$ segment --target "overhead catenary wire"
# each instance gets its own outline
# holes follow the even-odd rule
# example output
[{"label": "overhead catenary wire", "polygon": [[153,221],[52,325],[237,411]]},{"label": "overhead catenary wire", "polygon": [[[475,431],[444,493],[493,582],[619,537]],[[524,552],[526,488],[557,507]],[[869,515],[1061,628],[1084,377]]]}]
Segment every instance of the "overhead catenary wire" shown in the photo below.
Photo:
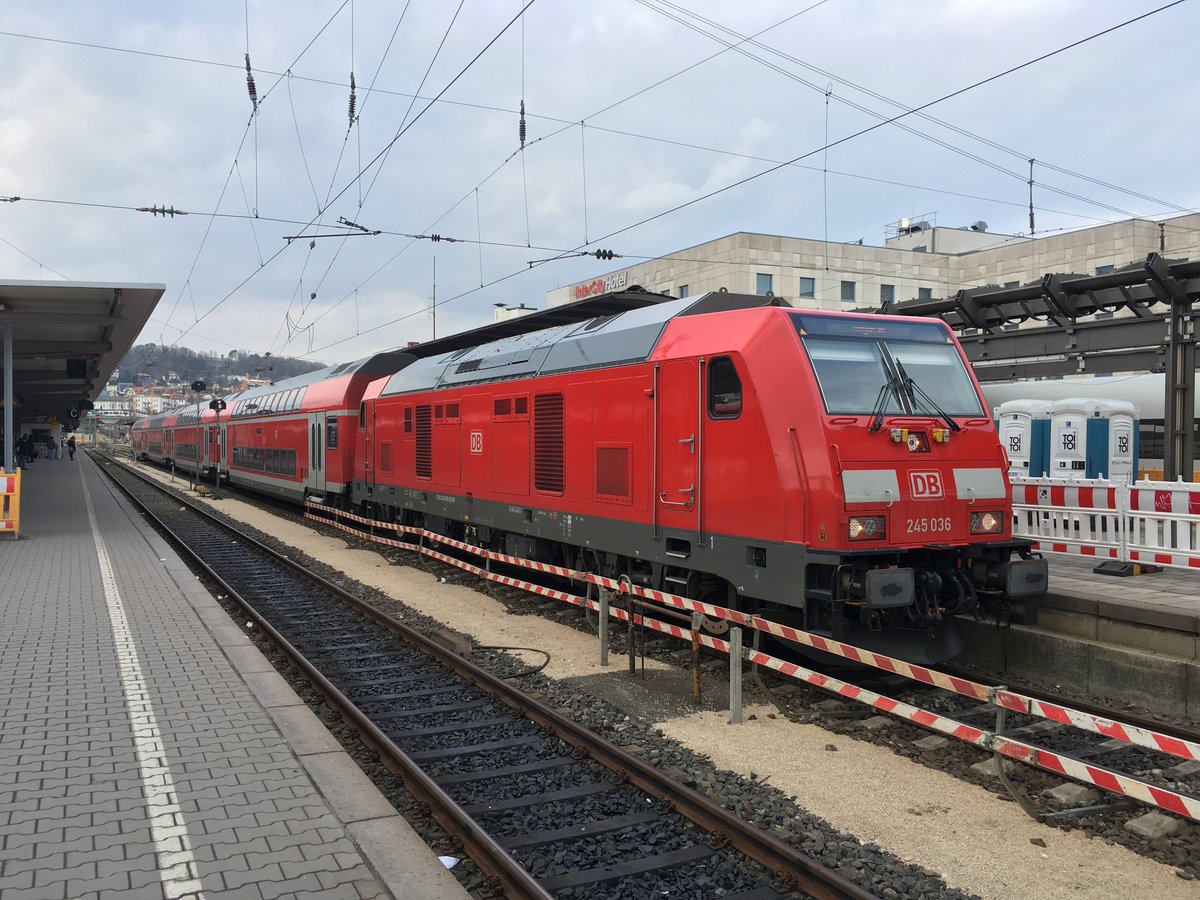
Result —
[{"label": "overhead catenary wire", "polygon": [[[240,69],[242,65],[223,61],[150,51],[93,42],[76,41],[26,33],[0,30],[0,36],[36,41],[211,67]],[[1144,194],[1132,189],[1040,160],[1042,167],[1182,213],[1197,212],[1194,208],[1179,205]],[[732,49],[727,48],[650,85],[596,113],[593,117],[642,94]],[[441,103],[489,112],[511,112],[511,110],[487,104],[441,99]],[[751,40],[829,2],[822,0],[751,36]],[[802,64],[817,73],[833,77],[842,83],[871,95],[871,90],[809,64]],[[296,74],[295,79],[323,85],[349,87],[345,82]],[[988,138],[977,135],[938,119],[930,119],[936,123],[985,143],[993,143]],[[604,129],[615,133],[643,139],[670,143],[665,139],[612,129]],[[408,98],[414,96],[406,92],[374,87],[373,92]],[[533,117],[570,127],[578,123],[542,115]],[[282,77],[287,73],[259,68],[260,74]],[[1024,154],[999,144],[994,145],[1024,159]],[[739,156],[736,152],[698,147],[705,150]],[[537,140],[544,140],[555,135],[548,135]],[[898,101],[887,101],[899,105]]]},{"label": "overhead catenary wire", "polygon": [[[478,199],[478,194],[476,194],[476,199]],[[263,255],[259,253],[259,257]],[[263,261],[259,259],[259,263]],[[482,274],[480,280],[481,282],[482,280]],[[581,134],[582,132],[582,126],[581,128]],[[481,248],[481,245],[477,245],[480,246]],[[361,186],[361,181],[360,184]]]},{"label": "overhead catenary wire", "polygon": [[[867,115],[880,120],[881,124],[891,124],[906,132],[1010,177],[1025,182],[1023,174],[907,124],[898,121],[900,117],[887,115],[844,97],[838,97],[839,101]],[[666,0],[635,0],[640,4],[698,33],[727,46],[741,55],[809,88],[814,91],[829,96],[819,85],[788,71],[780,66],[757,57],[741,46],[750,40],[705,18],[701,20],[740,38],[739,42],[735,45],[688,22],[683,18],[659,8],[655,2],[669,6],[675,6]],[[1045,184],[1047,190],[1131,217],[1136,215],[1131,211],[1082,196],[1062,188]],[[871,91],[870,94],[908,113],[920,115],[920,110],[911,110],[903,104]],[[795,64],[808,67],[803,61],[777,51],[772,50]],[[968,132],[955,129],[971,137],[977,137]]]},{"label": "overhead catenary wire", "polygon": [[[871,125],[759,172],[745,177],[617,229],[591,242],[606,241],[646,224],[668,216],[718,195],[745,185],[823,151],[827,147],[835,147],[877,130],[895,121],[917,113],[1073,49],[1180,4],[1183,0],[1174,1],[1022,62],[933,99],[923,104]],[[368,333],[401,321],[418,312],[414,312],[391,320],[361,333]],[[490,284],[497,284],[517,276],[527,270],[517,270],[494,280]],[[473,288],[443,302],[443,306],[474,293],[478,290]],[[353,338],[345,338],[319,347],[313,352],[318,352],[340,344]],[[580,246],[546,263],[564,258],[581,250]]]},{"label": "overhead catenary wire", "polygon": [[[694,19],[724,32],[737,40],[735,45],[726,45],[726,49],[737,49],[748,43],[782,59],[901,110],[909,109],[904,103],[757,40],[763,32],[748,37],[668,0],[653,0],[653,2],[677,11],[680,15]],[[1025,162],[1029,154],[924,112],[917,112],[918,117]],[[1158,205],[1184,212],[1192,210],[1066,168],[1038,161],[1045,168]],[[682,24],[682,20],[666,13],[648,0],[635,0],[642,5],[657,11]],[[746,57],[771,68],[776,67],[739,49]],[[940,143],[935,137],[902,126],[919,136]],[[880,114],[853,103],[857,109],[872,115]],[[717,39],[693,26],[685,25],[698,33]],[[954,150],[970,158],[976,158],[961,148]],[[817,85],[801,81],[814,90],[821,90]],[[1009,172],[1015,177],[1024,177],[1016,172]],[[1148,15],[1162,10],[1153,10]],[[949,149],[955,149],[943,143]]]},{"label": "overhead catenary wire", "polygon": [[0,236],[0,243],[3,243],[22,256],[36,264],[41,268],[54,273],[63,279],[68,281],[73,280],[57,270],[42,262],[16,245],[4,238]]},{"label": "overhead catenary wire", "polygon": [[[262,97],[257,98],[255,111],[247,121],[227,175],[194,258],[185,283],[191,280],[206,245],[238,161],[250,132],[251,127],[257,116],[257,109],[273,92],[285,75],[281,74]],[[295,58],[288,68],[288,71],[299,62],[346,6],[347,0],[342,2]],[[249,51],[249,31],[248,0],[246,2],[247,62]],[[182,294],[182,289],[177,297],[167,321],[169,323],[173,317]],[[163,56],[162,54],[146,53],[140,55]],[[259,254],[260,269],[265,266]],[[187,332],[182,330],[177,342]],[[256,208],[253,215],[257,217],[258,212]]]},{"label": "overhead catenary wire", "polygon": [[[339,199],[365,175],[366,171],[382,159],[407,131],[413,127],[436,102],[443,95],[453,87],[495,43],[499,40],[536,0],[528,0],[519,13],[501,28],[444,86],[435,97],[398,131],[385,147],[340,190],[325,207]],[[193,325],[198,323],[221,307],[225,302],[267,265],[279,256],[291,244],[286,244],[268,259],[265,264],[240,282],[234,289],[213,304]],[[311,227],[318,217],[314,217],[306,227]],[[188,331],[186,329],[177,341]]]},{"label": "overhead catenary wire", "polygon": [[836,147],[879,129],[894,122],[954,98],[1121,29],[1178,5],[1185,0],[1172,0],[1172,2],[1109,27],[986,77],[915,107],[851,133],[821,147],[814,148],[787,161],[735,181],[622,227],[595,240],[607,241],[614,237],[750,183],[780,170],[791,164],[813,156],[829,147]]}]

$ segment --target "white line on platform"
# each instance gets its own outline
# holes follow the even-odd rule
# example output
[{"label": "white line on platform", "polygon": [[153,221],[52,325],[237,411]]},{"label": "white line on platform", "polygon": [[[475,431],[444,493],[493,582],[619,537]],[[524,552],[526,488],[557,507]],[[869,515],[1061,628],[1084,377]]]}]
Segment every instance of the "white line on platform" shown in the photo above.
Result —
[{"label": "white line on platform", "polygon": [[184,817],[179,805],[157,720],[106,546],[99,532],[93,505],[81,465],[80,470],[88,516],[97,552],[101,577],[111,624],[126,703],[129,713],[153,841],[165,897],[171,900],[189,895],[202,899],[201,884]]}]

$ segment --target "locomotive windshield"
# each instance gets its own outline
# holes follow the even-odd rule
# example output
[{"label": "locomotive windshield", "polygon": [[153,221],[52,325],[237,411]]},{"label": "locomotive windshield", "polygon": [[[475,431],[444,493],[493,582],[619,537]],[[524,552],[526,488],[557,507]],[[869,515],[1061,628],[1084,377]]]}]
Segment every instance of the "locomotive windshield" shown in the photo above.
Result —
[{"label": "locomotive windshield", "polygon": [[[891,415],[915,414],[922,415],[983,416],[979,397],[951,336],[941,325],[928,322],[897,322],[872,319],[793,315],[793,322],[816,372],[827,414],[869,415],[880,412]],[[917,390],[909,389],[909,381]]]}]

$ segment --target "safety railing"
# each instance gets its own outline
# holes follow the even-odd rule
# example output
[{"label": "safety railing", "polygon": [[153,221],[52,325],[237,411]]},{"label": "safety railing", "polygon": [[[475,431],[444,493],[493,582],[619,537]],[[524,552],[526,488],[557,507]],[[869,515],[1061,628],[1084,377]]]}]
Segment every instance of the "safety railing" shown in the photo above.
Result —
[{"label": "safety railing", "polygon": [[1068,480],[1013,478],[1013,536],[1035,540],[1038,551],[1095,557],[1125,564],[1145,564],[1189,569],[1200,568],[1200,484],[1140,481],[1132,485],[1097,479]]},{"label": "safety railing", "polygon": [[[305,518],[381,544],[402,548],[436,559],[482,578],[596,612],[600,615],[600,659],[607,665],[607,620],[616,619],[632,627],[640,627],[730,656],[730,696],[740,698],[741,660],[808,684],[1018,762],[1059,774],[1200,822],[1200,799],[1158,784],[1074,759],[1066,755],[1019,741],[1003,733],[1004,713],[1012,711],[1080,728],[1128,744],[1149,748],[1189,761],[1200,760],[1200,744],[956,676],[794,628],[752,614],[632,584],[627,577],[616,579],[503,554],[419,528],[380,522],[308,501]],[[992,705],[997,713],[997,726],[989,730],[845,682],[743,644],[742,629],[771,635]],[[1092,489],[1090,493],[1069,495],[1080,517],[1116,511],[1105,508],[1118,503],[1119,484],[1052,484],[1048,487]],[[557,575],[585,586],[583,595],[550,588],[490,570],[493,562]],[[1103,527],[1066,520],[1068,533],[1096,548],[1108,540]],[[690,630],[634,611],[656,606],[692,614]],[[700,632],[700,617],[725,620],[730,626],[727,640]],[[465,551],[479,560],[477,565],[434,548],[439,546]],[[1065,503],[1068,495],[1048,492],[1045,504],[1023,504],[1052,510],[1050,499]],[[740,722],[740,710],[731,705],[731,721]],[[626,601],[626,610],[612,602],[622,596]],[[1034,480],[1020,480],[1039,487]]]}]

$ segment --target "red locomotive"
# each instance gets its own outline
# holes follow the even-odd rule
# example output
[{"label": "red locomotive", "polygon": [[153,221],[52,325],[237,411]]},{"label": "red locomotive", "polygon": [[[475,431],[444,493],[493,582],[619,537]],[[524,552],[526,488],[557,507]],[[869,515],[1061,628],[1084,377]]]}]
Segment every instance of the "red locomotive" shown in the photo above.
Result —
[{"label": "red locomotive", "polygon": [[[310,375],[299,416],[245,420],[255,434],[233,438],[247,394],[235,396],[226,461],[230,479],[294,496],[317,495],[375,518],[421,527],[480,546],[780,618],[802,628],[913,659],[944,660],[962,649],[952,616],[1045,592],[1047,564],[1012,536],[1007,465],[975,380],[949,328],[935,320],[797,310],[774,298],[719,293],[677,301],[627,293],[588,301],[354,364],[356,375],[390,373],[368,383],[334,371]],[[237,440],[283,468],[278,473],[238,464]],[[339,417],[337,448],[320,439],[321,415]],[[312,472],[323,457],[328,476],[313,483]],[[293,392],[292,381],[271,390]]]}]

